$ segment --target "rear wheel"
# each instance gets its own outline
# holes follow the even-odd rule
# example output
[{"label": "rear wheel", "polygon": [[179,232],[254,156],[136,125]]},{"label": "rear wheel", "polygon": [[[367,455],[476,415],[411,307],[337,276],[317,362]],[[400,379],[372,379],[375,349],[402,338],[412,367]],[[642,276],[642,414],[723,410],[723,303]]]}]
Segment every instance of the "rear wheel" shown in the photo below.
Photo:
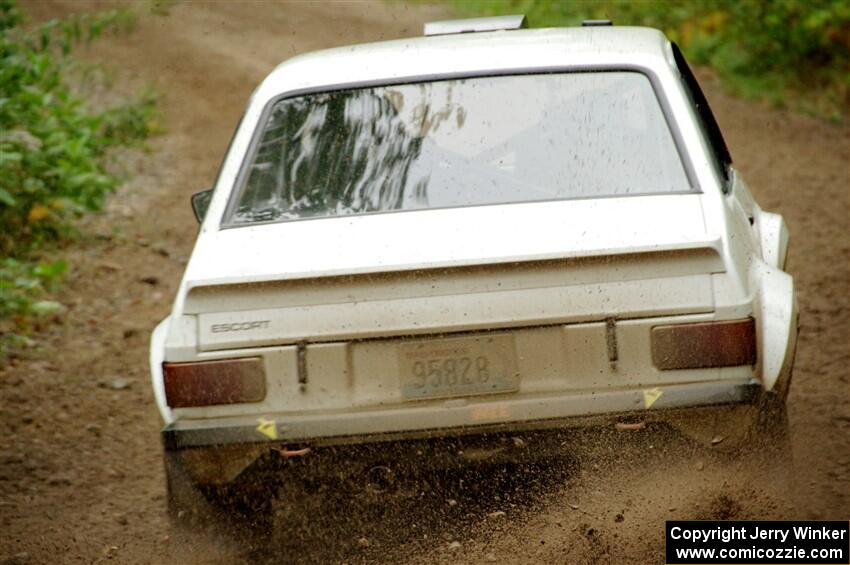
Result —
[{"label": "rear wheel", "polygon": [[769,478],[774,482],[784,483],[791,479],[793,464],[785,394],[768,392],[762,394],[757,405],[755,420],[751,425],[748,443],[743,446],[742,452],[750,466],[765,478]]},{"label": "rear wheel", "polygon": [[179,453],[165,453],[165,462],[168,512],[173,540],[177,546],[194,547],[199,539],[212,538],[219,544],[224,538],[235,541],[242,545],[254,546],[267,535],[270,525],[270,497],[268,489],[255,488],[254,484],[236,483],[224,486],[199,485],[194,481],[181,463]]},{"label": "rear wheel", "polygon": [[759,397],[749,404],[700,408],[681,412],[670,419],[671,424],[685,436],[700,446],[717,453],[733,454],[788,447],[788,425],[785,398],[785,394],[771,391],[760,393]]},{"label": "rear wheel", "polygon": [[764,392],[751,404],[718,409],[714,415],[709,412],[691,420],[685,414],[675,427],[696,444],[697,452],[709,456],[714,463],[726,467],[730,477],[735,477],[745,485],[776,501],[777,507],[786,507],[794,501],[789,497],[793,490],[793,466],[786,406],[784,394],[776,392]]},{"label": "rear wheel", "polygon": [[178,460],[179,455],[168,453],[164,457],[166,476],[167,496],[169,520],[174,528],[182,530],[191,530],[202,526],[206,527],[217,521],[222,515],[222,511],[215,502],[210,501],[192,480]]}]

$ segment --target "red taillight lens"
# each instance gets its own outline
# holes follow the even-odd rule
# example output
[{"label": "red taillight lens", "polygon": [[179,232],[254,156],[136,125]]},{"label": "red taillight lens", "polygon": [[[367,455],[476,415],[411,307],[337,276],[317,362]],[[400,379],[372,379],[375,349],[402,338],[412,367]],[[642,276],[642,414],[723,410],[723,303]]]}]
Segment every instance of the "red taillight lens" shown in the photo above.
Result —
[{"label": "red taillight lens", "polygon": [[251,402],[264,400],[266,392],[263,360],[259,358],[243,358],[189,363],[163,363],[164,386],[168,405],[173,408],[193,407]]},{"label": "red taillight lens", "polygon": [[752,317],[744,320],[656,326],[651,329],[652,360],[654,365],[660,370],[687,369],[748,365],[756,364],[757,355],[755,323]]}]

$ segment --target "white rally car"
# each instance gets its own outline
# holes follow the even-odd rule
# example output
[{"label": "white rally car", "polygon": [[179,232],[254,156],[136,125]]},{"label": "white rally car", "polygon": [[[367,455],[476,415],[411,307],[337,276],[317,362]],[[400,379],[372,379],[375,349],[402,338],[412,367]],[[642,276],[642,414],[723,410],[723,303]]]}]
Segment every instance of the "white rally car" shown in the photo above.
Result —
[{"label": "white rally car", "polygon": [[[611,425],[626,418],[671,422],[685,430],[695,422],[708,422],[707,438],[745,437],[752,427],[733,415],[746,412],[761,426],[779,425],[788,387],[798,327],[794,283],[783,270],[789,237],[782,217],[760,209],[735,168],[704,96],[676,45],[655,29],[614,27],[598,21],[579,28],[524,30],[524,17],[428,23],[425,37],[326,50],[296,57],[278,66],[254,92],[212,189],[192,198],[202,226],[170,315],[152,332],[151,359],[153,386],[165,426],[162,432],[172,508],[181,517],[201,500],[206,504],[263,468],[303,466],[358,449],[370,455],[361,469],[345,454],[344,468],[353,472],[467,454],[499,437],[592,425]],[[487,453],[524,447],[526,441],[501,441]]]}]

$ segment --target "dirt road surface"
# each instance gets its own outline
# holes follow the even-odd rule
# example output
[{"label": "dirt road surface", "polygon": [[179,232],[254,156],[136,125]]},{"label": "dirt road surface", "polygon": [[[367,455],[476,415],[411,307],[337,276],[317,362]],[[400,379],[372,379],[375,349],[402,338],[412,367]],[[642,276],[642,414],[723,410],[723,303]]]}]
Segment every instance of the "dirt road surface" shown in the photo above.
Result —
[{"label": "dirt road surface", "polygon": [[[360,508],[326,493],[298,530],[278,532],[271,549],[244,548],[216,540],[178,549],[169,534],[159,436],[160,422],[148,383],[147,348],[150,329],[166,315],[197,231],[188,203],[189,194],[210,186],[228,141],[252,89],[276,63],[296,53],[329,46],[419,34],[422,22],[441,14],[438,9],[379,3],[177,3],[167,16],[144,14],[132,35],[105,39],[84,53],[87,59],[114,69],[119,85],[154,84],[162,94],[166,133],[151,141],[151,151],[126,162],[133,179],[112,198],[107,210],[86,223],[91,236],[63,251],[74,269],[59,299],[69,308],[62,322],[45,330],[43,352],[0,368],[0,563],[217,563],[318,561],[501,562],[663,562],[663,521],[668,517],[697,518],[785,517],[847,519],[850,511],[850,375],[850,133],[847,128],[730,98],[707,76],[705,84],[736,161],[763,207],[784,213],[792,233],[790,268],[797,280],[802,323],[795,377],[789,401],[794,472],[757,483],[733,466],[666,442],[650,445],[622,434],[606,444],[609,457],[510,475],[445,476],[394,510],[373,499]],[[39,19],[105,6],[95,2],[30,2],[24,8]]]}]

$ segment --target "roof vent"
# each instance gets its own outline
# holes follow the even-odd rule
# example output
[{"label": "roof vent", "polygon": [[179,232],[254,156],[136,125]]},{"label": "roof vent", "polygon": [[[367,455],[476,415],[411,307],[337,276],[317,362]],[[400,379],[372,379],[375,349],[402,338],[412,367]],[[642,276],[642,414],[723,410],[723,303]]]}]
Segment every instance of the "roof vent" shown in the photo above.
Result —
[{"label": "roof vent", "polygon": [[455,20],[450,20],[426,23],[424,27],[424,35],[429,36],[455,34],[507,30],[523,29],[528,27],[527,19],[525,15],[511,15],[505,16],[479,18]]},{"label": "roof vent", "polygon": [[582,21],[582,27],[590,27],[609,26],[613,25],[612,21],[607,19],[595,19],[593,20],[586,20]]}]

